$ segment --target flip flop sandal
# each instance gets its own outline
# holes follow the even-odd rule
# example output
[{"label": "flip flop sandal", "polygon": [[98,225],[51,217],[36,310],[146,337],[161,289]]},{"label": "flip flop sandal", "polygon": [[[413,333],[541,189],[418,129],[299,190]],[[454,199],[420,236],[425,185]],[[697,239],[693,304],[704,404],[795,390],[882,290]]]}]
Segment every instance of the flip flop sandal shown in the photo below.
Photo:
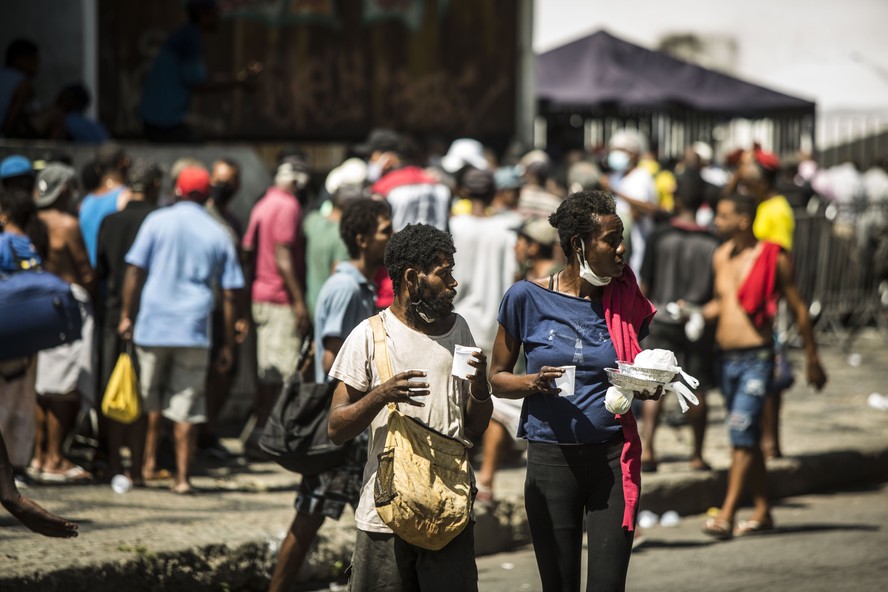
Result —
[{"label": "flip flop sandal", "polygon": [[93,477],[90,473],[78,465],[74,465],[73,467],[61,473],[45,471],[41,472],[41,480],[48,483],[72,483],[92,481]]},{"label": "flip flop sandal", "polygon": [[702,531],[705,534],[719,540],[728,540],[732,538],[733,534],[731,524],[727,521],[716,518],[710,518],[705,521]]},{"label": "flip flop sandal", "polygon": [[773,521],[744,520],[739,523],[734,531],[734,535],[739,537],[766,533],[774,530],[775,528]]},{"label": "flip flop sandal", "polygon": [[143,482],[153,482],[171,479],[174,475],[168,470],[163,468],[155,471],[152,475],[147,477],[143,477]]}]

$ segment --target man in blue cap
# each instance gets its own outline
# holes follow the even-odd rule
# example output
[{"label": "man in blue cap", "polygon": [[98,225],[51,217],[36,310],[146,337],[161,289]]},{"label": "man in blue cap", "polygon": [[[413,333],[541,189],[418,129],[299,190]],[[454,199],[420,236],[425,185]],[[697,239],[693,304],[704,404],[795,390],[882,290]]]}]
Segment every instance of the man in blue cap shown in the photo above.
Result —
[{"label": "man in blue cap", "polygon": [[32,193],[35,183],[35,174],[31,161],[26,157],[22,155],[11,155],[0,161],[0,180],[4,189],[20,188]]}]

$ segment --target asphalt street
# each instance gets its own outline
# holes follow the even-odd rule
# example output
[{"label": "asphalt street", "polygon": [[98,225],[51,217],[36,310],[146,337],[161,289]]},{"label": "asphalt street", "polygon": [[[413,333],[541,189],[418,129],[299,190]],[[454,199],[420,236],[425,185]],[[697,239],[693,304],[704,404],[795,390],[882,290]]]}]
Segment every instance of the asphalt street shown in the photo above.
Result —
[{"label": "asphalt street", "polygon": [[[714,541],[699,531],[705,515],[684,517],[678,526],[667,528],[659,525],[645,531],[645,542],[636,549],[631,562],[627,589],[631,592],[710,591],[730,592],[734,591],[829,592],[848,590],[863,592],[888,591],[888,484],[867,489],[787,498],[777,505],[774,512],[777,529],[770,534],[744,537],[725,542]],[[516,551],[478,558],[479,589],[485,592],[541,591],[532,548],[528,546]]]}]

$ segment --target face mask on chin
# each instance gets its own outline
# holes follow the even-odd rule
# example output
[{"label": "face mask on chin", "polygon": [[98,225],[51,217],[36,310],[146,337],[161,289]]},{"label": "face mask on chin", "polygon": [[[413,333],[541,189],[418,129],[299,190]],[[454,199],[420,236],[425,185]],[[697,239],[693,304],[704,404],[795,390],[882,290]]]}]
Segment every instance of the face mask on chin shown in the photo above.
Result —
[{"label": "face mask on chin", "polygon": [[435,296],[429,296],[430,288],[427,280],[420,278],[418,288],[414,290],[410,290],[410,305],[417,316],[425,323],[431,325],[437,321],[447,317],[453,310],[452,298],[445,293]]},{"label": "face mask on chin", "polygon": [[581,238],[581,250],[578,256],[580,260],[579,274],[581,278],[591,284],[591,285],[600,287],[608,285],[611,281],[613,277],[600,276],[595,273],[588,264],[585,257],[585,248],[583,240]]},{"label": "face mask on chin", "polygon": [[381,178],[382,174],[382,165],[377,162],[368,163],[367,170],[367,182],[373,183],[377,181]]}]

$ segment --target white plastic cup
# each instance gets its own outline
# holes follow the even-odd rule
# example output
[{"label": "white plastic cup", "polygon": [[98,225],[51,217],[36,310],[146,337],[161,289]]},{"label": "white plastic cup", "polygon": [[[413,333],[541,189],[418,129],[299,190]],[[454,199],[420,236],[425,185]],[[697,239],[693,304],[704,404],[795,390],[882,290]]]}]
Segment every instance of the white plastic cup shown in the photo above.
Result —
[{"label": "white plastic cup", "polygon": [[474,377],[477,369],[469,365],[468,361],[474,359],[473,352],[481,353],[481,348],[459,345],[455,345],[452,369],[452,376],[462,379],[470,379]]},{"label": "white plastic cup", "polygon": [[[425,376],[414,376],[409,378],[408,381],[411,382],[428,383],[428,369],[411,369],[407,371],[414,372],[421,372],[425,373]],[[415,392],[429,390],[426,388],[423,387],[419,388],[409,388],[409,392]]]},{"label": "white plastic cup", "polygon": [[117,474],[112,478],[111,483],[111,487],[114,492],[120,494],[124,494],[130,491],[133,485],[131,480],[123,474]]},{"label": "white plastic cup", "polygon": [[555,387],[561,389],[560,396],[565,397],[574,395],[575,389],[575,383],[576,365],[558,367],[563,370],[563,374],[559,377],[555,379]]},{"label": "white plastic cup", "polygon": [[642,510],[638,515],[638,527],[645,529],[649,529],[655,526],[659,523],[659,516],[656,514],[648,510]]},{"label": "white plastic cup", "polygon": [[659,522],[661,526],[669,528],[676,527],[680,525],[681,520],[680,515],[675,511],[671,510],[664,513],[660,518]]}]

